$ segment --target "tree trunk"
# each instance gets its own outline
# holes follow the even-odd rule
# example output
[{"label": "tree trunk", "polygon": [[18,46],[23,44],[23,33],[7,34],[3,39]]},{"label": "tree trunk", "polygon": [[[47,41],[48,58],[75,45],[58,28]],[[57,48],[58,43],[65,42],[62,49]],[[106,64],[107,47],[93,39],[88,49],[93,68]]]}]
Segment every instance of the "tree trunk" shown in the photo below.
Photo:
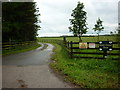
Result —
[{"label": "tree trunk", "polygon": [[98,43],[99,41],[99,32],[98,34]]},{"label": "tree trunk", "polygon": [[79,42],[82,42],[81,36],[79,34]]}]

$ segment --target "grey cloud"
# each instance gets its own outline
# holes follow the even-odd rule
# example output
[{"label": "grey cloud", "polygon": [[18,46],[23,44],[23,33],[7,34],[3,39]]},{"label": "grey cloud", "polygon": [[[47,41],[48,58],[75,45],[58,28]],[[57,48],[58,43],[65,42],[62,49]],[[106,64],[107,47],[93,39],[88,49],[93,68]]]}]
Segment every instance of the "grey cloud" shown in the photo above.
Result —
[{"label": "grey cloud", "polygon": [[119,0],[118,7],[118,21],[120,24],[120,2]]},{"label": "grey cloud", "polygon": [[[42,28],[41,27],[41,31],[39,31],[40,35],[46,33],[48,33],[47,34],[52,32],[53,34],[55,33],[64,34],[68,34],[69,32],[68,28],[70,25],[69,19],[71,18],[71,14],[73,9],[76,7],[78,0],[54,0],[50,1],[46,0],[38,0],[37,3],[40,9],[41,17],[41,19],[42,23],[40,24]],[[118,27],[114,25],[118,22],[118,12],[117,10],[118,0],[109,0],[104,1],[104,0],[99,1],[93,0],[89,1],[85,0],[81,0],[81,2],[83,2],[85,6],[85,11],[87,11],[87,17],[88,29],[89,27],[88,33],[93,33],[95,32],[91,29],[93,28],[95,23],[96,23],[97,18],[99,17],[104,21],[103,24],[105,28],[105,31],[100,33],[109,33],[110,30],[115,30],[115,28]]]}]

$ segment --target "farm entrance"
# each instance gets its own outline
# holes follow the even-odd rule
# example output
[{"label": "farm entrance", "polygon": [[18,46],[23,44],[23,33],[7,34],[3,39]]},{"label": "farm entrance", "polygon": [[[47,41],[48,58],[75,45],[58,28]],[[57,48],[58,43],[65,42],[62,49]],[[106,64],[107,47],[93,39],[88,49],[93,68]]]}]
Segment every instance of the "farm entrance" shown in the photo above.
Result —
[{"label": "farm entrance", "polygon": [[99,42],[86,42],[82,43],[78,42],[74,42],[70,41],[71,42],[65,42],[65,46],[66,46],[68,51],[71,58],[87,58],[102,59],[107,59],[116,60],[120,60],[120,50],[119,46],[120,42],[103,41]]}]

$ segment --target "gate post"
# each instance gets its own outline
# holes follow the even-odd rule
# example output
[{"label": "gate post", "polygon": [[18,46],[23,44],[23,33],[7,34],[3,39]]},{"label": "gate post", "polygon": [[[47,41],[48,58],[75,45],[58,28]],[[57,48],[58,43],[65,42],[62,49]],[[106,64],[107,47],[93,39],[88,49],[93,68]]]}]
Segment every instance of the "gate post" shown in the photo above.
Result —
[{"label": "gate post", "polygon": [[63,40],[65,43],[66,41],[66,37],[64,35]]},{"label": "gate post", "polygon": [[72,44],[72,40],[70,43],[70,58],[73,58],[73,53]]},{"label": "gate post", "polygon": [[107,51],[104,51],[103,55],[103,59],[106,59],[107,57]]},{"label": "gate post", "polygon": [[66,43],[68,44],[67,46],[69,49],[69,41]]}]

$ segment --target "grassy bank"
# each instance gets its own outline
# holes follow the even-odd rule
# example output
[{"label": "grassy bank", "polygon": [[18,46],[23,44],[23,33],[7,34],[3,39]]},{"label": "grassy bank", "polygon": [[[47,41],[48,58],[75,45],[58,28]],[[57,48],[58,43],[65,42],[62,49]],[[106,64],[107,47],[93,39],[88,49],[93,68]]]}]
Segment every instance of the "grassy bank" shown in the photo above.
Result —
[{"label": "grassy bank", "polygon": [[40,44],[39,44],[35,42],[36,43],[28,44],[30,45],[17,46],[13,49],[6,50],[2,50],[2,54],[3,56],[12,54],[24,52],[36,49],[36,48],[40,47]]},{"label": "grassy bank", "polygon": [[[77,85],[78,85],[83,88],[117,88],[119,87],[118,78],[119,74],[120,76],[119,67],[119,61],[110,60],[108,59],[104,60],[90,59],[81,59],[73,58],[75,59],[70,59],[67,51],[66,50],[66,49],[62,44],[57,42],[58,40],[62,40],[62,38],[40,38],[37,40],[46,42],[51,43],[53,43],[55,47],[54,51],[55,53],[52,58],[54,61],[54,62],[50,64],[54,70],[58,71],[59,72],[64,75],[66,81],[67,80],[68,80]],[[70,37],[66,39],[69,40],[73,39],[71,40],[77,41],[76,38]],[[89,38],[89,42],[91,40],[92,42],[92,39]],[[87,40],[86,37],[85,40]],[[115,39],[113,38],[112,38],[113,40]]]},{"label": "grassy bank", "polygon": [[56,47],[55,51],[56,53],[53,58],[54,61],[55,59],[55,62],[51,64],[52,67],[57,70],[61,72],[65,75],[65,78],[71,81],[71,82],[76,84],[83,88],[114,88],[116,87],[117,89],[118,81],[118,73],[119,75],[118,68],[118,63],[117,61],[103,60],[87,59],[72,59],[68,58],[68,55],[64,48],[57,44],[54,44]]}]

